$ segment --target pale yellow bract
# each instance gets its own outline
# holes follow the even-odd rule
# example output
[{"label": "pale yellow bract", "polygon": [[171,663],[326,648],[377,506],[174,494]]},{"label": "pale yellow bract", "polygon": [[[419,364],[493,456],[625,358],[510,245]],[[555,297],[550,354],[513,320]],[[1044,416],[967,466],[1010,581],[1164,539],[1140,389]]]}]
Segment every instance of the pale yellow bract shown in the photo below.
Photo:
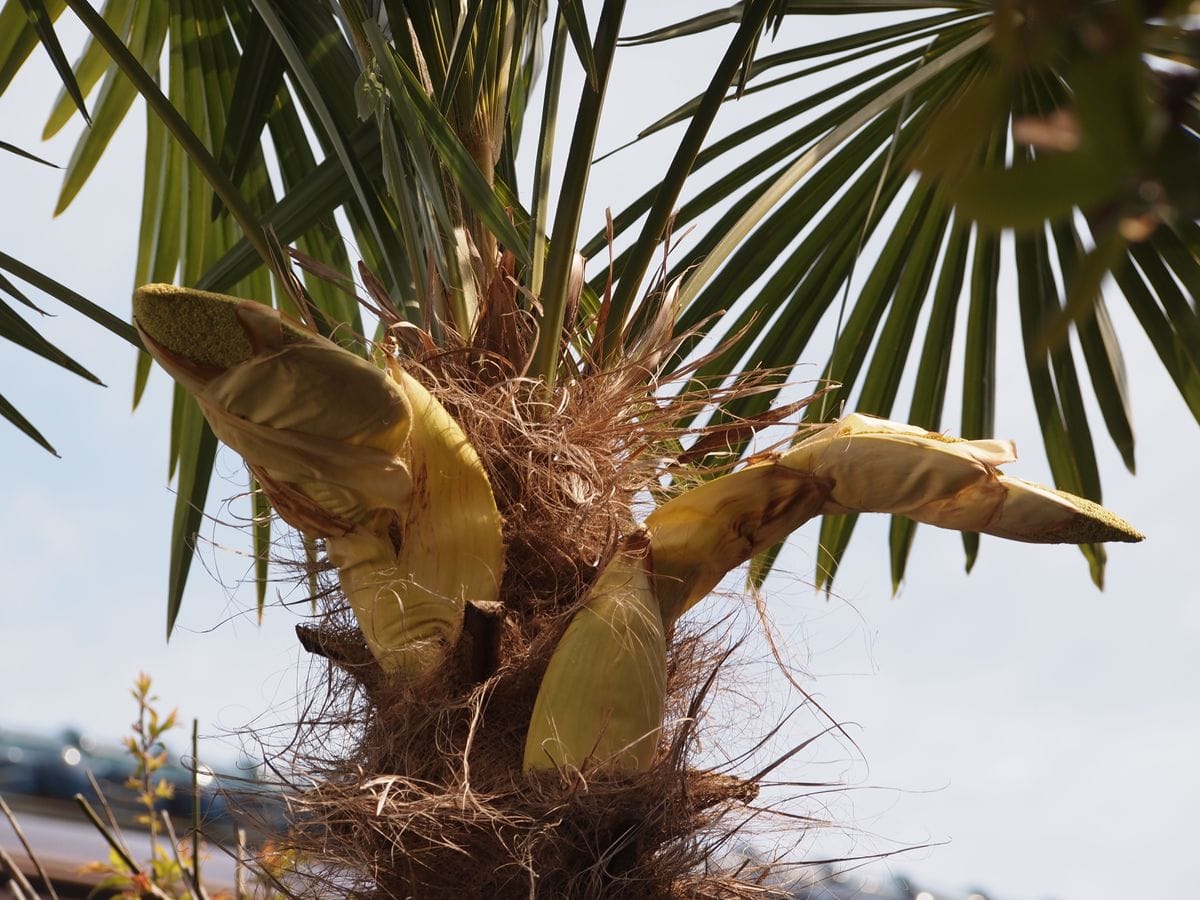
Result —
[{"label": "pale yellow bract", "polygon": [[525,749],[525,770],[570,766],[578,768],[588,759],[619,769],[644,770],[653,761],[663,720],[666,691],[666,639],[663,618],[649,578],[646,534],[631,537],[604,570],[591,590],[587,604],[576,613],[552,656],[533,710]]},{"label": "pale yellow bract", "polygon": [[[384,670],[404,679],[417,679],[434,670],[458,640],[466,601],[495,601],[504,565],[500,519],[483,465],[459,427],[431,394],[400,367],[392,364],[387,372],[259,303],[164,285],[139,288],[134,299],[135,321],[152,356],[194,396],[217,437],[243,456],[280,516],[310,538],[323,539],[367,642]],[[207,344],[192,355],[189,325],[198,321],[206,325]]]}]

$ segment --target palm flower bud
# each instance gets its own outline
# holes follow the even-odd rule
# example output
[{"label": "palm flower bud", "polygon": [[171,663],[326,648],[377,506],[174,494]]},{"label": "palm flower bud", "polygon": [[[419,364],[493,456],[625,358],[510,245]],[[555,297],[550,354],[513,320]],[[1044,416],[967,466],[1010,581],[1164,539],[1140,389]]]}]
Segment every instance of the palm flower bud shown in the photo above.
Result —
[{"label": "palm flower bud", "polygon": [[946,528],[991,534],[1013,540],[1044,543],[1082,543],[1142,540],[1142,535],[1126,522],[1092,501],[1001,474],[998,467],[1017,459],[1012,441],[955,439],[914,426],[853,413],[818,430],[781,455],[758,460],[743,469],[697,486],[658,507],[645,521],[651,533],[656,593],[668,624],[711,591],[729,570],[776,543],[811,517],[825,513],[870,512],[892,513]]},{"label": "palm flower bud", "polygon": [[242,455],[280,516],[311,538],[323,538],[367,641],[385,670],[412,679],[436,667],[460,633],[465,600],[495,600],[503,562],[499,517],[483,466],[458,425],[424,388],[397,365],[386,372],[260,303],[164,285],[148,285],[135,292],[134,320],[150,353],[194,398],[219,439]]},{"label": "palm flower bud", "polygon": [[653,761],[663,720],[666,688],[666,642],[663,621],[648,572],[647,535],[640,531],[629,537],[598,577],[582,607],[576,612],[559,642],[544,675],[532,715],[526,743],[524,766],[526,771],[568,767],[642,771]]}]

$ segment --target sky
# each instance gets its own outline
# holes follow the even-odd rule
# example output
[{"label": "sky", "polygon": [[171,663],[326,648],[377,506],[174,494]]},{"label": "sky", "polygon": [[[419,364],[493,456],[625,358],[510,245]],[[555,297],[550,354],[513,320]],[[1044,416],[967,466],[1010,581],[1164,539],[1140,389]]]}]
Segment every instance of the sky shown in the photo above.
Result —
[{"label": "sky", "polygon": [[[986,537],[974,573],[966,577],[958,534],[922,527],[900,593],[891,597],[885,517],[861,520],[831,599],[811,588],[816,531],[811,525],[794,535],[764,593],[777,640],[807,690],[854,739],[822,738],[776,773],[784,781],[835,781],[845,789],[795,801],[798,808],[836,823],[807,835],[799,856],[867,855],[927,844],[857,871],[878,879],[898,872],[951,891],[979,885],[1001,900],[1186,896],[1196,891],[1192,847],[1200,780],[1194,760],[1200,729],[1194,696],[1200,683],[1200,591],[1194,583],[1194,530],[1188,514],[1200,507],[1200,433],[1124,303],[1114,296],[1110,308],[1128,363],[1138,441],[1138,476],[1129,475],[1100,427],[1096,433],[1106,504],[1147,533],[1144,544],[1111,546],[1105,592],[1091,586],[1082,557],[1073,548],[1010,544]],[[238,745],[233,733],[249,724],[287,720],[307,670],[292,631],[301,614],[276,606],[258,627],[243,530],[245,470],[229,450],[219,454],[202,549],[175,634],[165,642],[166,553],[174,498],[166,476],[169,382],[157,371],[139,411],[130,412],[133,356],[129,346],[44,297],[53,317],[37,325],[108,384],[100,389],[7,344],[0,348],[0,392],[32,418],[63,455],[57,460],[6,425],[0,425],[0,680],[0,726],[50,730],[72,724],[106,741],[118,738],[135,714],[127,690],[138,671],[151,672],[164,705],[199,719],[207,758],[232,760]],[[120,130],[99,169],[64,215],[51,219],[61,173],[0,154],[0,247],[121,315],[128,315],[141,189],[143,118],[135,111]],[[612,148],[699,88],[728,31],[673,46],[619,51],[599,147]],[[717,621],[733,609],[747,640],[738,694],[713,711],[720,732],[705,752],[746,749],[802,698],[774,670],[748,601],[719,595],[695,610],[696,618]],[[1009,471],[1032,480],[1050,481],[1022,364],[1012,278],[1002,285],[997,436],[1015,438],[1022,458]],[[0,102],[0,137],[65,164],[79,127],[39,147],[40,128],[57,88],[54,74],[39,54]],[[664,168],[680,132],[670,131],[596,167],[582,231],[587,236],[602,224],[604,206],[621,207],[647,171]],[[631,33],[691,13],[693,3],[632,4],[625,30]],[[800,712],[766,751],[782,752],[827,726],[819,716]],[[821,38],[805,25],[783,32],[781,45]],[[750,105],[721,114],[719,129],[755,113]],[[817,340],[808,375],[817,376],[826,347]],[[569,72],[567,98],[578,88],[578,73]],[[946,409],[956,410],[960,399],[953,384]]]}]

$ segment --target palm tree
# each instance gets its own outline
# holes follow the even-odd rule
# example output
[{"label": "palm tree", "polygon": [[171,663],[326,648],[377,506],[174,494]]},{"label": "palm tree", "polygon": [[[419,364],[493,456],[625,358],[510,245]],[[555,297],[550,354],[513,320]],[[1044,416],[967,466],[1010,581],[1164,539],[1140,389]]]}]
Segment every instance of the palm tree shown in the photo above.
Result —
[{"label": "palm tree", "polygon": [[[1100,541],[1134,534],[1077,494],[1099,500],[1099,479],[1067,330],[1077,333],[1107,428],[1131,467],[1133,450],[1119,350],[1097,288],[1111,270],[1194,413],[1196,243],[1188,178],[1194,145],[1193,79],[1147,66],[1145,52],[1188,62],[1188,36],[1164,4],[747,2],[628,41],[666,40],[725,25],[737,26],[705,92],[646,131],[688,123],[662,181],[588,243],[580,241],[580,212],[624,4],[605,2],[593,33],[579,3],[441,4],[108,3],[102,16],[76,0],[0,11],[4,84],[39,40],[55,48],[50,21],[68,5],[94,33],[49,124],[57,127],[103,77],[100,100],[66,175],[61,206],[78,190],[138,90],[150,111],[138,283],[177,281],[274,305],[160,287],[139,291],[134,313],[146,348],[178,379],[172,453],[181,491],[174,529],[168,629],[178,610],[218,437],[243,454],[260,489],[255,539],[265,585],[270,504],[341,572],[336,611],[302,638],[363,691],[354,752],[326,761],[324,785],[306,797],[333,861],[386,894],[461,884],[456,842],[491,879],[480,890],[610,890],[629,881],[666,891],[694,889],[704,827],[754,786],[687,768],[693,714],[664,719],[664,707],[702,693],[707,669],[678,618],[726,572],[750,556],[761,579],[779,540],[804,519],[824,512],[818,580],[830,581],[859,511],[893,511],[892,572],[901,579],[916,519],[963,529],[970,560],[980,532],[1080,542],[1098,583],[1104,568]],[[1058,494],[997,475],[1012,450],[991,438],[1001,227],[1012,227],[1026,355]],[[795,448],[730,472],[756,431],[799,411],[771,408],[822,319],[835,314],[839,327],[823,374],[838,386],[807,405]],[[765,56],[759,37],[785,16],[939,9]],[[718,140],[708,131],[727,98],[788,85],[846,62],[855,72]],[[587,74],[555,203],[550,177],[561,70],[572,49]],[[959,296],[968,297],[962,444],[938,439]],[[863,412],[890,416],[924,306],[929,308],[908,429],[860,416],[817,428],[852,397]],[[787,133],[701,190],[685,193],[686,179],[776,127]],[[368,343],[335,208],[363,258],[356,280],[381,328]],[[542,117],[526,123],[546,17],[552,14]],[[534,188],[524,204],[516,192],[518,145],[536,139]],[[716,221],[655,265],[663,241],[711,211]],[[3,256],[1,266],[66,298],[65,289]],[[661,502],[641,526],[634,507],[647,490]],[[845,294],[856,264],[868,273],[853,304]],[[275,159],[284,196],[276,202],[267,162]],[[588,279],[584,261],[618,253]],[[882,245],[876,261],[858,259],[870,240]],[[403,847],[404,866],[384,865],[393,846]]]}]

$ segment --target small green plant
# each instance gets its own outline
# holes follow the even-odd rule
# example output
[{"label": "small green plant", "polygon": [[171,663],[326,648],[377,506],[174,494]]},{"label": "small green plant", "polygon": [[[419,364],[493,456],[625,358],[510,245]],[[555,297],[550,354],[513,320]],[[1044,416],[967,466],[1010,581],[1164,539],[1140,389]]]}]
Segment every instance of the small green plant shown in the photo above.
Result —
[{"label": "small green plant", "polygon": [[[82,793],[74,797],[86,817],[110,845],[108,860],[90,862],[81,867],[81,873],[101,876],[90,895],[136,900],[235,900],[252,897],[264,900],[282,900],[281,883],[304,862],[294,850],[276,848],[270,840],[260,848],[258,858],[248,863],[245,852],[245,832],[239,828],[234,885],[221,889],[204,885],[201,874],[202,859],[198,814],[193,814],[191,841],[179,840],[169,812],[161,807],[173,797],[175,786],[161,774],[170,760],[163,736],[178,725],[177,709],[163,717],[156,705],[159,698],[152,693],[150,675],[139,673],[131,693],[138,706],[138,716],[123,744],[136,765],[125,782],[140,810],[135,821],[148,830],[151,857],[142,865],[130,849],[111,805],[96,779],[88,774],[103,816]],[[7,853],[0,847],[0,886],[7,879],[15,897],[38,899],[40,895]],[[10,823],[51,898],[57,899],[52,880],[4,799],[0,796],[0,815]],[[192,742],[194,811],[199,809],[199,764],[197,722],[193,720]]]},{"label": "small green plant", "polygon": [[[169,814],[159,808],[174,797],[174,785],[159,774],[168,763],[169,755],[163,736],[178,725],[178,709],[163,716],[156,705],[159,699],[152,691],[152,679],[147,673],[139,673],[130,692],[138,707],[138,715],[128,736],[122,742],[136,765],[124,784],[132,790],[141,809],[136,821],[148,830],[150,845],[150,860],[144,865],[139,865],[123,842],[114,821],[111,830],[105,828],[82,797],[77,797],[93,822],[104,834],[111,847],[108,860],[89,863],[84,870],[106,875],[97,886],[97,891],[115,891],[120,898],[166,897],[172,900],[211,900],[228,895],[206,891],[200,884],[196,860],[197,842],[190,848],[177,838]],[[164,830],[169,841],[161,840]]]},{"label": "small green plant", "polygon": [[167,779],[155,776],[167,763],[169,756],[162,739],[164,734],[177,726],[178,710],[174,709],[164,718],[154,706],[159,698],[151,693],[151,677],[145,673],[139,673],[130,692],[138,704],[138,719],[133,723],[132,733],[122,741],[137,765],[134,772],[127,780],[126,785],[137,793],[137,801],[146,811],[138,815],[138,822],[148,828],[152,848],[156,847],[160,823],[155,808],[174,797],[174,787]]},{"label": "small green plant", "polygon": [[[150,843],[150,859],[141,865],[130,851],[108,803],[93,779],[93,785],[108,819],[105,823],[82,794],[75,797],[86,815],[111,846],[108,860],[88,863],[83,870],[103,876],[92,893],[132,900],[151,897],[163,900],[230,900],[251,897],[276,900],[285,896],[276,890],[282,877],[296,862],[295,854],[277,851],[267,845],[253,865],[246,865],[244,831],[238,830],[237,868],[233,890],[204,885],[201,873],[202,859],[198,816],[193,817],[191,841],[179,840],[170,813],[161,807],[173,798],[176,786],[160,774],[171,758],[163,737],[178,725],[178,709],[164,715],[159,711],[150,676],[140,672],[130,693],[138,705],[138,716],[123,744],[136,765],[124,785],[135,793],[135,802],[141,809],[135,821],[147,829]],[[197,778],[200,768],[196,724],[193,719],[192,748],[193,784],[193,809],[199,810],[200,799]]]},{"label": "small green plant", "polygon": [[113,896],[133,900],[149,896],[174,900],[198,900],[206,897],[210,900],[232,896],[227,893],[209,891],[198,894],[190,883],[191,877],[181,848],[180,858],[173,857],[164,844],[158,844],[155,848],[153,857],[144,868],[131,873],[123,855],[114,849],[110,853],[107,862],[96,861],[86,865],[83,871],[106,874],[104,878],[96,885],[95,892],[99,894],[114,892]]}]

